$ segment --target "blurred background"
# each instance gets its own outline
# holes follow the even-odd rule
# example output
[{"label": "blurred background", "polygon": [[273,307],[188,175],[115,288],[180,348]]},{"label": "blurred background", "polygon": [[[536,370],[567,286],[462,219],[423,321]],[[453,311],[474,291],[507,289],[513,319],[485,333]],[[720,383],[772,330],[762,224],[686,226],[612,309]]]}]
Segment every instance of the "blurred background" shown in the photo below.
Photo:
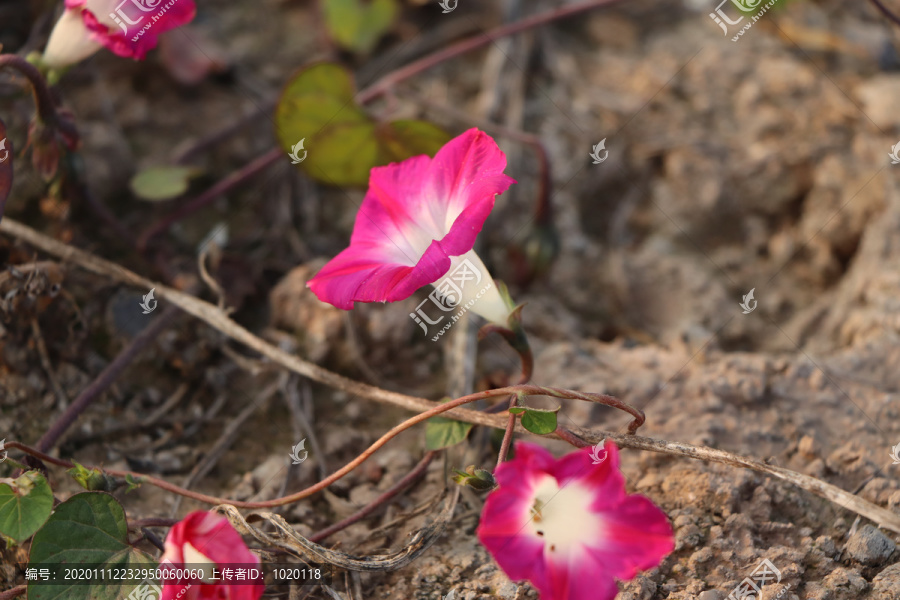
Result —
[{"label": "blurred background", "polygon": [[[891,154],[900,137],[898,27],[871,2],[781,0],[738,36],[756,12],[740,12],[732,2],[626,0],[503,38],[399,82],[365,109],[376,120],[425,119],[453,136],[476,125],[497,138],[518,184],[500,198],[479,239],[480,255],[520,303],[536,357],[535,383],[616,395],[647,411],[642,435],[720,447],[817,476],[895,511],[900,504],[900,481],[888,453],[900,440],[900,191]],[[435,2],[399,1],[364,48],[346,48],[329,22],[325,0],[200,0],[193,24],[166,34],[144,63],[102,52],[68,71],[54,88],[81,131],[82,148],[63,157],[60,177],[49,184],[20,158],[5,215],[155,279],[180,283],[214,302],[219,297],[197,277],[197,253],[219,232],[205,264],[236,320],[270,341],[350,377],[435,400],[452,389],[482,389],[515,379],[519,359],[495,339],[479,342],[477,359],[462,376],[444,365],[453,348],[476,345],[471,330],[433,344],[408,316],[428,291],[394,304],[361,306],[348,313],[318,302],[304,284],[347,243],[365,188],[317,182],[285,155],[176,221],[139,253],[134,236],[281,144],[273,109],[297,69],[325,59],[346,66],[360,91],[394,70],[473,35],[567,5],[557,0],[462,0],[448,13]],[[199,491],[243,499],[271,497],[309,485],[349,460],[404,415],[287,375],[195,320],[179,316],[66,435],[56,451],[84,462],[164,474]],[[623,586],[622,599],[721,600],[766,557],[782,571],[783,599],[832,600],[900,598],[900,568],[893,535],[859,529],[852,514],[795,488],[735,468],[627,451],[622,459],[630,490],[651,496],[673,519],[679,545],[661,567]],[[36,438],[149,321],[136,308],[144,293],[70,267],[58,296],[36,308],[4,311],[0,341],[0,436],[27,442]],[[527,598],[535,591],[505,579],[473,537],[480,500],[473,496],[457,514],[460,527],[412,566],[395,573],[363,575],[368,598]],[[410,470],[423,451],[421,431],[414,429],[327,492],[283,511],[300,533],[318,530],[367,503]],[[398,546],[425,517],[414,512],[443,486],[443,469],[431,468],[425,483],[383,511],[331,538],[358,553]],[[0,1],[0,40],[4,52],[40,51],[59,13],[57,2]],[[150,166],[191,166],[190,188],[177,198],[151,201],[134,192],[131,180]],[[34,105],[14,76],[1,72],[0,117],[21,150]],[[566,402],[559,417],[567,427],[621,431],[628,419],[605,408]],[[201,507],[146,486],[126,500],[129,511],[150,518]],[[0,236],[0,262],[20,268],[34,262],[35,251]],[[285,471],[286,453],[312,430],[318,444],[302,467]],[[453,468],[487,459],[486,445],[473,443]],[[224,430],[251,401],[258,406],[222,444]],[[0,582],[14,584],[22,574],[4,566]],[[868,551],[878,534],[891,539],[882,551]],[[900,2],[883,0],[883,7],[900,15]],[[717,9],[737,24],[715,22]],[[0,278],[4,295],[16,284]]]}]

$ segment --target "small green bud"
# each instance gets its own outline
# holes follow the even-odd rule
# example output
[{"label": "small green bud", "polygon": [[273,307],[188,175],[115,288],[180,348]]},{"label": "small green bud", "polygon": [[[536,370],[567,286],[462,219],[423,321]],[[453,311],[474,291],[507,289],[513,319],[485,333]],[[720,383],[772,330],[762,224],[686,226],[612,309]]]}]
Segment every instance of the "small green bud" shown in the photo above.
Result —
[{"label": "small green bud", "polygon": [[454,471],[458,474],[453,478],[456,483],[461,485],[468,486],[477,491],[489,491],[493,489],[498,485],[495,478],[491,472],[483,469],[476,469],[473,464],[467,467],[465,472],[459,471]]},{"label": "small green bud", "polygon": [[118,488],[118,484],[114,478],[104,473],[97,469],[88,469],[76,462],[74,467],[67,471],[78,483],[87,490],[92,491],[104,491],[111,492]]}]

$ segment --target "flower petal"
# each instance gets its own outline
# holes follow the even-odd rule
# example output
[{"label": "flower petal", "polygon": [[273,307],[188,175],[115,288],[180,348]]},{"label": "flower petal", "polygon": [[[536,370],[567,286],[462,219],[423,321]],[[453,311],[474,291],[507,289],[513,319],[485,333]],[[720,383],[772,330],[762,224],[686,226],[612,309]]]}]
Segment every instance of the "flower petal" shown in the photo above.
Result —
[{"label": "flower petal", "polygon": [[482,530],[479,525],[478,534],[479,540],[493,556],[502,569],[511,580],[516,581],[529,580],[542,592],[550,587],[550,578],[547,563],[544,559],[544,544],[536,539],[520,535],[508,535],[496,534],[489,530]]},{"label": "flower petal", "polygon": [[607,441],[604,447],[607,453],[607,459],[600,463],[595,465],[590,457],[590,447],[568,454],[555,463],[550,471],[555,476],[561,487],[576,479],[596,491],[596,499],[591,507],[596,513],[618,505],[625,496],[624,478],[619,469],[619,456],[618,449],[612,441]]},{"label": "flower petal", "polygon": [[604,533],[602,544],[589,546],[587,549],[595,559],[605,565],[606,570],[620,579],[626,580],[634,577],[638,571],[649,569],[658,565],[664,557],[674,550],[673,530],[667,516],[646,497],[639,495],[629,495],[616,508],[603,513]]},{"label": "flower petal", "polygon": [[516,457],[497,468],[495,475],[500,486],[487,497],[477,532],[479,539],[511,579],[529,579],[540,591],[542,600],[613,600],[619,590],[614,579],[632,579],[638,571],[655,567],[675,548],[672,527],[664,512],[644,496],[625,494],[624,479],[619,470],[618,448],[610,441],[606,445],[607,459],[596,466],[590,458],[590,448],[571,453],[556,461],[545,448],[527,443],[516,443]]},{"label": "flower petal", "polygon": [[503,463],[496,469],[495,476],[501,486],[505,484],[512,486],[519,486],[525,477],[531,478],[544,473],[553,474],[555,460],[552,454],[546,449],[536,444],[527,442],[516,442],[515,447],[515,459]]},{"label": "flower petal", "polygon": [[514,181],[502,172],[506,165],[505,156],[490,137],[474,128],[453,139],[440,150],[433,160],[426,156],[417,156],[402,162],[372,169],[369,188],[356,219],[350,245],[307,283],[319,299],[343,309],[351,309],[354,302],[395,301],[407,298],[419,288],[436,281],[450,269],[450,257],[463,255],[472,249],[474,242],[493,206],[496,194],[504,192]]},{"label": "flower petal", "polygon": [[450,259],[439,242],[433,242],[415,267],[379,261],[380,249],[369,246],[352,245],[326,264],[307,284],[319,299],[342,309],[349,310],[354,306],[354,302],[391,302],[408,298],[419,288],[436,280],[449,269]]},{"label": "flower petal", "polygon": [[503,173],[507,165],[506,157],[489,135],[476,129],[470,129],[445,145],[436,155],[429,170],[429,178],[425,187],[426,197],[432,200],[423,206],[433,221],[451,234],[447,249],[451,255],[458,255],[472,249],[476,237],[494,206],[496,195],[504,192],[516,181]]},{"label": "flower petal", "polygon": [[78,13],[66,10],[57,22],[52,31],[42,58],[43,63],[54,69],[59,69],[88,58],[102,47],[100,43],[92,39],[91,34]]},{"label": "flower petal", "polygon": [[[218,565],[224,564],[249,566],[260,564],[260,559],[248,549],[240,535],[225,517],[212,512],[196,511],[189,514],[181,521],[171,528],[165,542],[165,551],[160,560],[161,564],[168,561],[176,565],[190,564],[192,560],[207,564],[210,560]],[[257,600],[264,591],[265,585],[243,583],[239,585],[217,584],[193,584],[186,590],[187,580],[177,581],[169,580],[163,587],[163,592],[160,600],[194,600],[206,598],[230,598],[234,600]],[[193,565],[195,569],[200,565]]]},{"label": "flower petal", "polygon": [[618,592],[618,586],[606,566],[591,554],[581,554],[571,553],[558,559],[548,559],[549,583],[544,587],[539,586],[535,583],[541,593],[541,600],[614,600]]},{"label": "flower petal", "polygon": [[[101,44],[119,56],[139,60],[144,59],[148,51],[156,47],[160,34],[186,24],[193,20],[196,14],[196,6],[193,0],[157,0],[156,4],[148,0],[67,0],[67,8],[81,8],[81,16],[94,41]],[[153,10],[144,10],[141,6],[149,8],[152,4]]]}]

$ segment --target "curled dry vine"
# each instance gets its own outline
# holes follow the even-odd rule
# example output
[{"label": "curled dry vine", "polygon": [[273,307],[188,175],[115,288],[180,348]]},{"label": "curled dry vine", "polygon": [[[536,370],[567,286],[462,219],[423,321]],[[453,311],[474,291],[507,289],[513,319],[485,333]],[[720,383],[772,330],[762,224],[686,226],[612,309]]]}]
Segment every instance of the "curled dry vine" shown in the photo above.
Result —
[{"label": "curled dry vine", "polygon": [[[251,535],[263,544],[282,548],[298,556],[326,563],[352,571],[391,571],[403,568],[419,556],[440,537],[451,518],[459,496],[461,487],[455,487],[447,496],[444,508],[433,522],[414,534],[402,550],[389,554],[360,557],[324,547],[300,535],[279,515],[265,512],[252,513],[245,518],[234,506],[226,504],[217,506],[213,509],[225,515],[239,532]],[[275,533],[267,533],[249,524],[256,521],[264,521],[274,527]]]}]

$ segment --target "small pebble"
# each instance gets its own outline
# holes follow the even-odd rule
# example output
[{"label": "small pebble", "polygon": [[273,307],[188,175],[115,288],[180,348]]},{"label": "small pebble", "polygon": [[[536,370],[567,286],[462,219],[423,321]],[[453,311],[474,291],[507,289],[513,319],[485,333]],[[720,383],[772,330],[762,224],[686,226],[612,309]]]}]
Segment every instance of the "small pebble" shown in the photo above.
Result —
[{"label": "small pebble", "polygon": [[884,563],[896,549],[896,544],[877,528],[867,524],[855,532],[848,541],[845,548],[850,557],[866,565],[878,565]]}]

